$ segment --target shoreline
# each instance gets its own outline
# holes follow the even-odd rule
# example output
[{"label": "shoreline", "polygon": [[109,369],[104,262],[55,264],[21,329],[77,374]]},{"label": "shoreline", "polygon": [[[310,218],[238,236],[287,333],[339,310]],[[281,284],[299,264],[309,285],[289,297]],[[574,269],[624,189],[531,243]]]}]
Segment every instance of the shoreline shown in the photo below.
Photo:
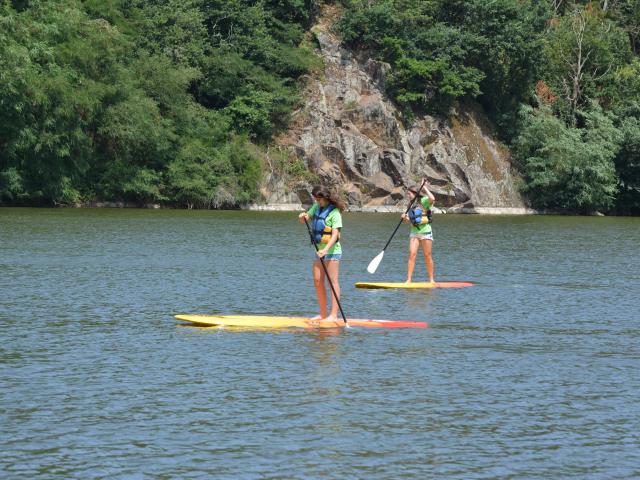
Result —
[{"label": "shoreline", "polygon": [[[443,208],[433,207],[434,214],[469,214],[492,215],[537,215],[544,214],[545,212],[523,207],[453,207]],[[305,209],[304,205],[291,203],[292,204],[251,204],[240,207],[241,210],[254,211],[301,211]],[[366,206],[360,207],[354,206],[347,209],[348,212],[374,213],[403,213],[406,207],[396,206]]]},{"label": "shoreline", "polygon": [[[54,209],[59,208],[84,209],[101,208],[112,209],[173,210],[207,210],[230,211],[275,212],[299,212],[307,209],[302,203],[273,204],[252,204],[242,205],[236,208],[226,208],[192,209],[154,203],[144,204],[117,201],[113,202],[98,202],[94,201],[75,205],[38,206],[32,205],[4,205],[0,204],[0,208],[49,208]],[[444,208],[433,207],[433,213],[437,215],[449,214],[454,215],[502,215],[506,216],[545,215],[576,216],[634,216],[632,215],[618,215],[614,213],[607,215],[600,212],[595,212],[590,214],[562,211],[540,210],[524,207],[473,207],[456,206]],[[353,206],[347,208],[347,212],[364,213],[404,213],[405,207],[401,206],[381,206]]]}]

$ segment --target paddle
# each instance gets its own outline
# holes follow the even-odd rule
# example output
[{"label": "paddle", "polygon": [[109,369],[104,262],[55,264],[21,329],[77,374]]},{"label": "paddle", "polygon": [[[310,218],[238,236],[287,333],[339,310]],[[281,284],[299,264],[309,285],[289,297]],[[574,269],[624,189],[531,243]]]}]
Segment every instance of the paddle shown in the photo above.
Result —
[{"label": "paddle", "polygon": [[[375,273],[384,256],[385,251],[394,237],[402,222],[402,218],[382,250],[369,264],[366,270],[371,274]],[[417,193],[412,200],[409,205],[405,212],[407,214],[418,197],[419,194],[422,190],[426,182],[426,177],[422,183]]]},{"label": "paddle", "polygon": [[[332,283],[325,264],[324,262],[324,258],[320,258],[321,263],[326,277],[331,288],[331,290],[336,301],[343,319],[346,326],[348,326],[346,315],[345,315],[337,295],[334,287]],[[320,251],[313,235],[313,233],[306,218],[304,219],[311,241],[315,248],[316,252]]]}]

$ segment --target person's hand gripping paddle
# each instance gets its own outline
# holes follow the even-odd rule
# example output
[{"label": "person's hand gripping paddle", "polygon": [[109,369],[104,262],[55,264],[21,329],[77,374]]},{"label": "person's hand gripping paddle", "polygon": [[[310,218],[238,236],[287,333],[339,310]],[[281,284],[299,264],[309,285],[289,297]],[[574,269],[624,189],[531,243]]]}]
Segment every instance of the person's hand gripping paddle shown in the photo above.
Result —
[{"label": "person's hand gripping paddle", "polygon": [[[333,295],[333,297],[336,301],[343,319],[346,327],[348,327],[347,319],[339,300],[334,287],[327,270],[326,266],[324,262],[324,258],[320,257],[321,264],[328,282],[331,288]],[[308,222],[306,218],[304,218],[305,224],[307,228],[311,241],[315,248],[316,252],[320,251],[316,242],[312,231]]]},{"label": "person's hand gripping paddle", "polygon": [[[375,273],[384,256],[385,250],[389,245],[399,228],[402,222],[402,218],[382,250],[369,264],[366,270],[371,274]],[[408,207],[405,212],[405,216],[407,214],[420,194],[426,182],[426,177],[422,183],[418,191],[410,203]]]}]

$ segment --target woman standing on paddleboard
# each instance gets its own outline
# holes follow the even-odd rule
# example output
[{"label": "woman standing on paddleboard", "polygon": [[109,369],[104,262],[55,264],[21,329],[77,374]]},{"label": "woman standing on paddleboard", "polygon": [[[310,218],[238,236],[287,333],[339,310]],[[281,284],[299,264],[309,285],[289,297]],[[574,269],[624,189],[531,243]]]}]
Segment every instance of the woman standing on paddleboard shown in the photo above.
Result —
[{"label": "woman standing on paddleboard", "polygon": [[340,261],[342,252],[339,240],[342,226],[342,218],[341,213],[346,208],[341,199],[324,187],[316,186],[312,192],[314,203],[308,211],[300,213],[299,218],[300,224],[310,220],[313,237],[318,248],[313,265],[313,276],[320,312],[319,316],[313,318],[333,321],[337,321],[339,304],[332,294],[331,312],[327,316],[327,292],[325,283],[327,279],[320,260],[323,259],[332,285],[339,300],[340,296],[340,287],[338,282]]},{"label": "woman standing on paddleboard", "polygon": [[402,215],[403,221],[412,225],[409,244],[409,255],[407,269],[407,276],[406,283],[410,283],[412,279],[414,267],[418,249],[421,245],[423,251],[426,267],[430,283],[434,283],[434,266],[432,256],[432,248],[433,236],[430,218],[431,214],[430,210],[434,203],[435,198],[429,190],[425,179],[422,185],[416,185],[408,188],[410,202],[415,198],[415,201],[408,213]]}]

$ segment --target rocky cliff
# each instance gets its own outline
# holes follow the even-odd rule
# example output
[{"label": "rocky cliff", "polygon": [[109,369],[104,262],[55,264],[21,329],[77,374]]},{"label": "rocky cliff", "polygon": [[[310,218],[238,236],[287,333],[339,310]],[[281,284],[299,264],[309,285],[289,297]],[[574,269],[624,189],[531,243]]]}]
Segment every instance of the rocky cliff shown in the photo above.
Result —
[{"label": "rocky cliff", "polygon": [[[399,110],[384,94],[384,78],[388,65],[357,54],[343,47],[330,26],[339,18],[335,7],[328,6],[323,9],[318,22],[313,28],[324,64],[323,72],[307,77],[303,94],[304,106],[294,113],[291,128],[276,140],[276,146],[304,165],[322,183],[333,186],[343,193],[351,210],[377,211],[396,210],[406,204],[404,187],[426,176],[436,197],[436,205],[447,211],[486,212],[514,212],[524,209],[524,204],[517,190],[511,169],[508,150],[495,141],[491,126],[477,105],[459,106],[449,119],[419,116],[409,126],[403,123]],[[272,171],[268,174],[262,192],[268,209],[293,207],[310,202],[310,181],[289,182],[279,173]]]}]

